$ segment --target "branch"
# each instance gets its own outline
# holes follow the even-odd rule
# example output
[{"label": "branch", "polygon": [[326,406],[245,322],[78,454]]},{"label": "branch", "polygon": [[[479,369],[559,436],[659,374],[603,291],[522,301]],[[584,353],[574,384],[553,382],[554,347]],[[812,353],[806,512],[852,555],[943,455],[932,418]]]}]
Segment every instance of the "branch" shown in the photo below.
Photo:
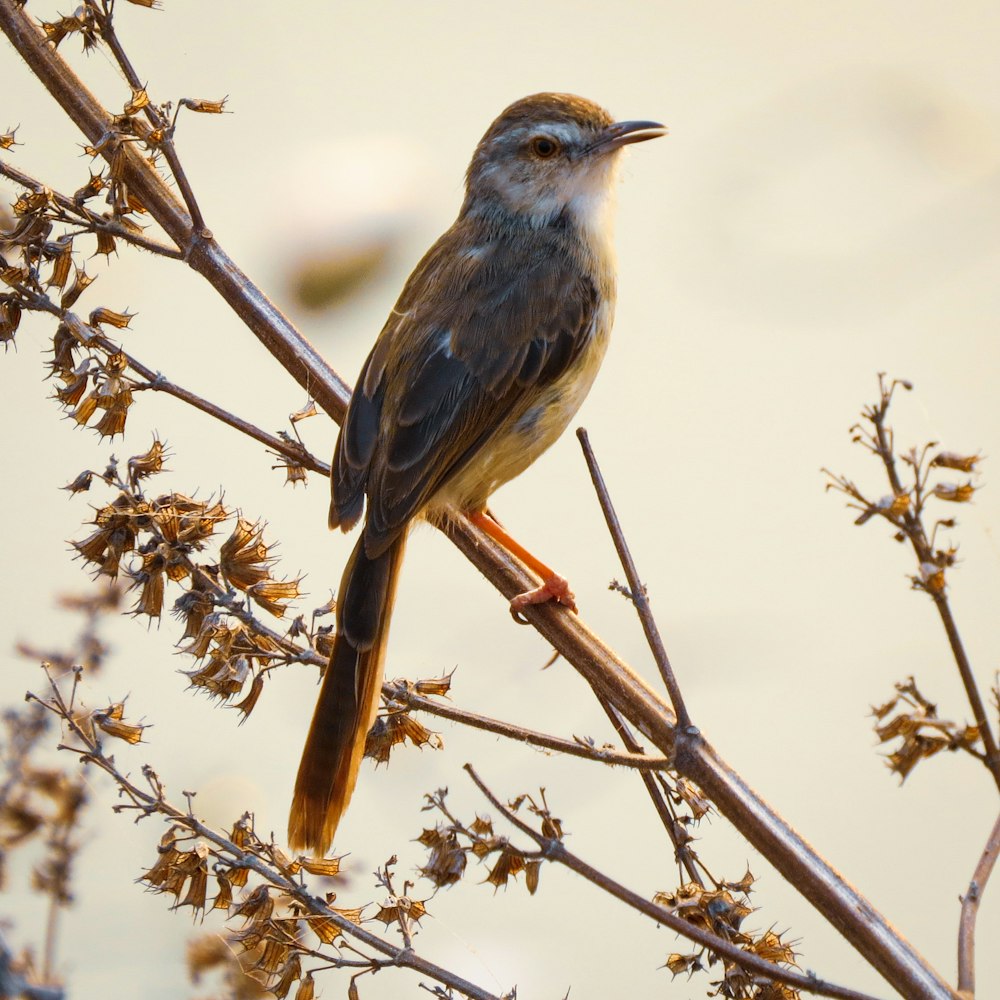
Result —
[{"label": "branch", "polygon": [[[925,588],[931,597],[940,616],[976,722],[985,752],[985,762],[1000,790],[1000,754],[973,671],[955,622],[946,593],[942,587],[937,589]],[[901,496],[906,493],[896,470],[892,431],[886,425],[886,418],[896,381],[885,389],[884,376],[879,375],[881,397],[879,403],[866,411],[866,416],[875,427],[874,450],[883,463],[894,495]],[[915,472],[916,510],[905,509],[901,518],[902,529],[911,543],[919,565],[934,564],[933,552],[926,536],[921,518],[922,488],[920,469],[922,463],[921,459],[912,461]]]},{"label": "branch", "polygon": [[998,816],[974,872],[967,891],[962,900],[959,929],[958,948],[958,990],[972,998],[975,993],[975,929],[979,907],[983,892],[1000,854],[1000,816]]},{"label": "branch", "polygon": [[312,456],[304,447],[289,442],[267,432],[246,420],[168,379],[158,372],[154,371],[103,335],[98,334],[75,313],[60,308],[49,300],[50,304],[49,310],[70,327],[83,345],[97,345],[108,353],[119,353],[124,357],[129,368],[146,381],[137,387],[171,395],[294,461],[301,466],[329,477],[329,465]]},{"label": "branch", "polygon": [[0,28],[40,81],[88,139],[111,162],[112,155],[147,211],[184,252],[187,263],[212,285],[274,357],[325,411],[338,421],[345,415],[349,391],[348,386],[270,301],[249,280],[206,230],[196,230],[186,209],[180,204],[162,176],[130,142],[112,150],[100,142],[113,131],[113,119],[48,41],[23,6],[14,0],[0,0]]},{"label": "branch", "polygon": [[104,232],[118,239],[154,253],[177,260],[183,260],[183,252],[177,248],[129,229],[114,219],[96,214],[67,196],[51,189],[35,178],[19,170],[7,162],[0,160],[0,176],[5,176],[16,183],[37,193],[48,190],[56,204],[67,213],[78,218],[81,224],[90,230]]},{"label": "branch", "polygon": [[578,428],[577,433],[599,502],[629,584],[631,600],[639,617],[649,646],[666,688],[677,719],[677,727],[683,732],[689,730],[692,725],[680,688],[673,671],[648,600],[645,587],[639,579],[637,570],[594,453],[586,429]]},{"label": "branch", "polygon": [[665,757],[651,757],[639,752],[625,752],[611,748],[599,748],[577,741],[564,739],[484,716],[424,697],[410,690],[403,681],[386,681],[383,686],[383,695],[388,700],[478,729],[498,734],[514,741],[606,764],[629,767],[643,771],[662,771],[670,765]]},{"label": "branch", "polygon": [[[663,776],[645,772],[639,772],[647,794],[674,848],[675,859],[691,881],[699,885],[703,884],[701,874],[698,870],[696,856],[688,845],[678,834],[677,816],[668,796],[657,782],[658,777],[663,784]],[[642,753],[642,748],[617,710],[595,692],[595,694],[627,749],[633,753]]]},{"label": "branch", "polygon": [[544,857],[567,867],[632,908],[670,928],[682,936],[737,964],[746,970],[776,982],[782,982],[804,991],[845,1000],[875,1000],[869,995],[825,982],[810,974],[802,974],[781,967],[739,947],[731,942],[686,920],[667,909],[640,896],[591,866],[565,848],[561,840],[540,834],[504,806],[483,782],[469,763],[464,768],[482,793],[507,821],[535,841]]}]

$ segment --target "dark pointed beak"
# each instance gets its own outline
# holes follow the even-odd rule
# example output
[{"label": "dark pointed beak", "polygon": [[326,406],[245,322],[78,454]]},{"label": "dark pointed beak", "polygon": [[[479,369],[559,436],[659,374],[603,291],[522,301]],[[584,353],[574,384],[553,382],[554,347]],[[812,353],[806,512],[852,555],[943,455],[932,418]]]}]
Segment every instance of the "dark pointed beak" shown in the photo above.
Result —
[{"label": "dark pointed beak", "polygon": [[588,153],[607,153],[620,148],[625,145],[644,141],[665,135],[667,131],[666,127],[660,123],[651,121],[626,121],[612,124],[604,129],[593,144],[587,149]]}]

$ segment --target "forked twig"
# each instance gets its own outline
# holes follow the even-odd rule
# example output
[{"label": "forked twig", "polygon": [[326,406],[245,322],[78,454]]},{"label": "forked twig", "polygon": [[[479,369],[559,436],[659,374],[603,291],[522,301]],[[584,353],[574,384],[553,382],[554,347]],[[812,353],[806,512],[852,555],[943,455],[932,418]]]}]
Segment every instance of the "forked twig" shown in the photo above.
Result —
[{"label": "forked twig", "polygon": [[976,922],[982,895],[1000,854],[1000,816],[998,816],[989,836],[987,843],[977,864],[968,888],[962,899],[959,927],[958,948],[958,989],[972,997],[975,992],[975,936]]},{"label": "forked twig", "polygon": [[480,791],[505,819],[537,844],[539,856],[563,865],[635,910],[670,928],[675,932],[754,973],[776,982],[782,982],[807,992],[843,1000],[875,1000],[872,996],[830,983],[811,975],[783,968],[743,949],[721,937],[685,920],[664,907],[649,901],[591,866],[565,848],[561,840],[539,833],[504,806],[483,781],[469,763],[464,768]]},{"label": "forked twig", "polygon": [[586,429],[581,427],[577,432],[596,492],[610,532],[628,581],[632,602],[640,619],[649,646],[666,688],[676,716],[679,734],[686,733],[692,725],[684,700],[664,646],[643,585],[639,579],[636,567],[591,445]]}]

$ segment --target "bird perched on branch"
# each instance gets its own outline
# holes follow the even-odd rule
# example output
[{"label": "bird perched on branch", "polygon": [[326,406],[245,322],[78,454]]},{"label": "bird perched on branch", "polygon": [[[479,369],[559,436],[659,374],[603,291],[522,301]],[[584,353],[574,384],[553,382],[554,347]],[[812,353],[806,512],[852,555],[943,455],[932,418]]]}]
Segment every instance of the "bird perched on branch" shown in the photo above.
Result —
[{"label": "bird perched on branch", "polygon": [[576,610],[568,582],[516,544],[485,509],[492,491],[524,471],[561,434],[585,398],[605,353],[613,318],[616,279],[612,234],[616,166],[622,146],[663,135],[663,125],[648,121],[615,122],[599,105],[569,94],[542,93],[514,102],[493,122],[477,146],[467,172],[466,195],[456,222],[429,250],[412,273],[362,369],[332,459],[330,526],[348,530],[364,516],[363,530],[344,572],[338,596],[335,640],[298,771],[289,823],[292,848],[326,852],[354,789],[366,739],[379,702],[390,616],[408,529],[417,517],[436,519],[455,507],[525,562],[541,579],[540,587],[514,598],[511,610],[552,599]]}]

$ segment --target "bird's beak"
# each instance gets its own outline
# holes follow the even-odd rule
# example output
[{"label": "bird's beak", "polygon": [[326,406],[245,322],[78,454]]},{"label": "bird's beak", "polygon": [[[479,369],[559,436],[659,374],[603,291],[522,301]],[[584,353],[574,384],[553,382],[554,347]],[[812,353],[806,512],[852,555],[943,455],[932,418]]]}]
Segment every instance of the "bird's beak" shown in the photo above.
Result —
[{"label": "bird's beak", "polygon": [[620,148],[625,145],[644,141],[665,135],[667,131],[666,127],[659,123],[651,121],[626,121],[612,124],[603,129],[597,139],[588,149],[587,153],[607,153]]}]

